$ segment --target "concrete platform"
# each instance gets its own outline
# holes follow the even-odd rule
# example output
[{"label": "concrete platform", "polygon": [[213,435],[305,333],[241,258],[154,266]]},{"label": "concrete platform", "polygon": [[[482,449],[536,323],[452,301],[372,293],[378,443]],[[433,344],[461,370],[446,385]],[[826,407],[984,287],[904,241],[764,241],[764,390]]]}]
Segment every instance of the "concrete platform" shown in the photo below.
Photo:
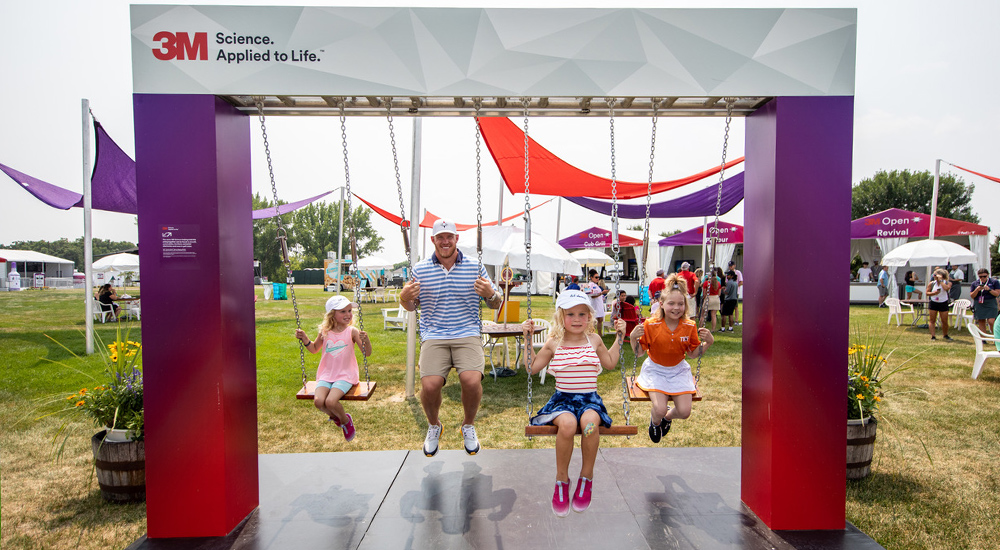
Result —
[{"label": "concrete platform", "polygon": [[[612,448],[600,450],[595,468],[592,505],[587,511],[560,518],[553,515],[550,506],[554,480],[554,450],[486,450],[473,457],[461,451],[441,451],[431,459],[416,451],[396,451],[260,455],[260,507],[227,537],[188,539],[138,539],[129,550],[195,550],[361,549],[562,549],[598,548],[633,549],[873,550],[883,548],[848,523],[843,531],[771,531],[740,503],[740,448]],[[574,482],[581,463],[578,449],[569,468]]]}]

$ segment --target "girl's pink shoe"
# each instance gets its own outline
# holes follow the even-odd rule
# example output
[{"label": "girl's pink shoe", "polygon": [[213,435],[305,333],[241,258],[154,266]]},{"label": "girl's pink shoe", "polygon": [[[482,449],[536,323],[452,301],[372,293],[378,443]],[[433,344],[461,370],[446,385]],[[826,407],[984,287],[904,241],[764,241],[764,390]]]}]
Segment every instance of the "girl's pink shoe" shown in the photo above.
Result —
[{"label": "girl's pink shoe", "polygon": [[552,500],[552,509],[555,515],[561,517],[565,517],[569,514],[570,504],[568,492],[569,490],[569,482],[564,482],[556,481],[555,488]]},{"label": "girl's pink shoe", "polygon": [[575,512],[583,512],[590,506],[592,495],[592,480],[584,477],[580,477],[578,483],[577,488],[572,498],[572,507]]},{"label": "girl's pink shoe", "polygon": [[353,419],[349,413],[347,415],[347,422],[341,427],[343,431],[346,441],[350,442],[355,436],[355,427],[353,423]]}]

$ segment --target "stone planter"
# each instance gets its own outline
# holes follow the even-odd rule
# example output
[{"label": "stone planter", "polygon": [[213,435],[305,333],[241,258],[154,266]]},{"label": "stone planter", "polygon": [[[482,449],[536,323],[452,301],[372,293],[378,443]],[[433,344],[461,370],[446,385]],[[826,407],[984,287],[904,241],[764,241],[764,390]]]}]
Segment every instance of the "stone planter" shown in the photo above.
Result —
[{"label": "stone planter", "polygon": [[114,441],[105,438],[106,430],[92,436],[92,448],[95,460],[95,470],[102,497],[109,502],[140,502],[145,500],[145,484],[144,443],[140,441]]},{"label": "stone planter", "polygon": [[874,444],[876,438],[877,420],[873,417],[867,417],[863,419],[849,419],[847,423],[847,444],[846,449],[847,479],[862,479],[870,475],[870,468],[873,456]]}]

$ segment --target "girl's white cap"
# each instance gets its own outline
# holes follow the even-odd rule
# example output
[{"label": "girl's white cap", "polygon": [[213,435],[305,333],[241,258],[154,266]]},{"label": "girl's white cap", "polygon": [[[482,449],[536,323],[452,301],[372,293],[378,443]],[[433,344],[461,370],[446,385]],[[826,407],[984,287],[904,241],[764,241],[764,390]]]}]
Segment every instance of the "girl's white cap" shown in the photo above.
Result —
[{"label": "girl's white cap", "polygon": [[347,297],[341,295],[337,295],[328,299],[325,306],[326,312],[328,313],[332,310],[341,310],[348,306],[358,307],[358,304],[350,301]]},{"label": "girl's white cap", "polygon": [[569,309],[575,306],[584,304],[590,307],[591,305],[591,299],[584,292],[577,290],[567,290],[559,294],[556,303],[556,307],[560,309]]}]

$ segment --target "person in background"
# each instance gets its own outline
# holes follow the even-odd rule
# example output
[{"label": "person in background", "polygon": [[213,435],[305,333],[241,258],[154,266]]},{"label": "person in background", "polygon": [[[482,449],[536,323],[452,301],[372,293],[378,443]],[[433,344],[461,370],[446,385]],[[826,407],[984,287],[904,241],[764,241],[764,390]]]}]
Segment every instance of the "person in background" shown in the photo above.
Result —
[{"label": "person in background", "polygon": [[870,283],[873,275],[872,271],[869,267],[869,262],[862,262],[862,267],[858,271],[857,275],[859,283]]},{"label": "person in background", "polygon": [[726,281],[723,293],[723,303],[721,313],[722,317],[721,330],[723,332],[727,331],[734,332],[734,314],[738,300],[738,285],[735,271],[730,270],[726,274]]},{"label": "person in background", "polygon": [[650,304],[654,304],[654,296],[665,288],[664,269],[660,269],[656,271],[656,277],[649,283],[648,292],[650,299]]},{"label": "person in background", "polygon": [[119,297],[110,283],[106,283],[100,287],[97,294],[97,298],[100,304],[101,310],[106,312],[109,311],[112,313],[112,320],[118,319],[120,312],[120,307],[113,301]]},{"label": "person in background", "polygon": [[696,289],[699,284],[698,277],[690,271],[691,265],[688,261],[681,264],[681,271],[677,274],[686,281],[686,287],[688,306],[686,311],[689,316],[695,316],[697,310],[695,302]]},{"label": "person in background", "polygon": [[605,302],[605,297],[610,290],[599,276],[598,272],[591,268],[588,273],[589,275],[589,289],[587,293],[591,298],[597,325],[598,334],[603,337],[603,321],[606,309]]},{"label": "person in background", "polygon": [[704,269],[698,267],[694,272],[697,281],[697,285],[695,297],[695,319],[700,315],[701,308],[703,307],[703,290],[702,286],[705,281]]},{"label": "person in background", "polygon": [[965,275],[963,270],[958,266],[954,266],[950,271],[949,275],[950,275],[951,288],[949,292],[949,297],[952,301],[961,298],[961,287],[964,282]]},{"label": "person in background", "polygon": [[[739,313],[739,293],[744,283],[743,274],[736,266],[735,261],[729,261],[729,269],[735,273],[737,285],[737,295],[735,308],[733,314],[733,319],[736,325],[742,325]],[[730,327],[732,327],[731,323]]]},{"label": "person in background", "polygon": [[998,302],[997,298],[1000,294],[1000,282],[991,277],[988,270],[982,268],[977,271],[977,281],[972,283],[970,295],[972,299],[974,311],[974,316],[978,329],[987,334],[993,333],[995,321],[998,314]]},{"label": "person in background", "polygon": [[708,276],[703,284],[703,293],[707,293],[707,297],[705,301],[705,307],[711,320],[712,327],[711,331],[716,332],[718,320],[718,314],[721,309],[722,269],[716,266],[715,272]]},{"label": "person in background", "polygon": [[931,339],[935,341],[936,321],[939,313],[941,315],[943,338],[951,342],[952,338],[948,334],[949,324],[948,320],[949,312],[949,292],[951,288],[951,284],[949,280],[949,274],[946,270],[938,268],[933,274],[933,280],[927,285],[926,292],[929,299],[928,310],[929,308],[929,330]]},{"label": "person in background", "polygon": [[577,277],[573,276],[567,276],[567,283],[566,290],[580,290],[580,286],[577,282]]},{"label": "person in background", "polygon": [[917,294],[919,299],[923,299],[923,292],[916,287],[919,283],[919,276],[913,271],[911,270],[906,272],[905,277],[904,275],[906,299],[909,300],[913,294]]},{"label": "person in background", "polygon": [[628,293],[624,290],[619,290],[618,295],[614,301],[612,305],[611,320],[613,322],[620,318],[621,318],[623,309],[622,304],[624,304]]},{"label": "person in background", "polygon": [[879,307],[884,307],[884,301],[889,295],[889,289],[892,279],[890,275],[888,266],[883,266],[878,279],[877,286],[879,294]]}]

